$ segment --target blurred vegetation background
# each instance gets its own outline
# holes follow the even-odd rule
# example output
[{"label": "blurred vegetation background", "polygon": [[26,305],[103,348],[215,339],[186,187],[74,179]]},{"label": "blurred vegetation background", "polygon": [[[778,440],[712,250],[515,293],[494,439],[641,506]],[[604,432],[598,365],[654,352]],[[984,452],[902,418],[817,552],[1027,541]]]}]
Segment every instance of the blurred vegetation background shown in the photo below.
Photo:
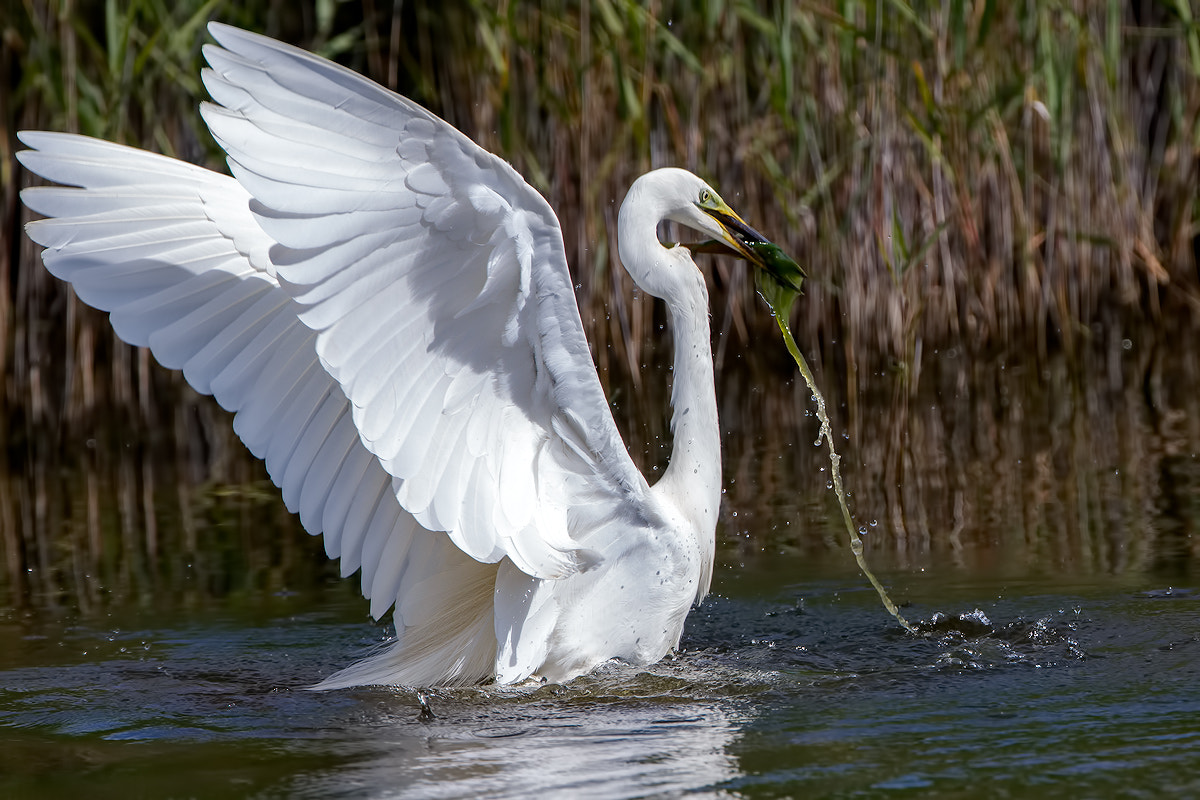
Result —
[{"label": "blurred vegetation background", "polygon": [[[665,459],[668,350],[660,340],[664,311],[639,297],[615,261],[614,222],[627,185],[647,168],[678,164],[709,178],[733,206],[807,266],[810,278],[792,326],[830,389],[848,437],[879,450],[858,456],[861,505],[877,494],[903,547],[908,508],[962,483],[963,467],[945,454],[967,422],[1002,435],[1007,385],[990,365],[1016,366],[1043,395],[1053,375],[1075,402],[1070,420],[1122,404],[1125,391],[1150,393],[1173,369],[1158,349],[1190,338],[1200,304],[1200,20],[1193,0],[1105,0],[877,2],[703,0],[445,1],[2,0],[0,71],[2,230],[0,234],[0,406],[9,479],[0,486],[0,521],[10,585],[28,585],[26,567],[54,560],[42,531],[67,525],[85,557],[78,575],[101,559],[108,530],[154,564],[165,495],[177,492],[184,551],[196,553],[195,533],[216,517],[294,527],[229,429],[227,415],[115,338],[104,319],[38,267],[35,248],[23,236],[15,132],[26,128],[77,131],[225,168],[197,113],[205,24],[212,18],[261,32],[335,59],[422,103],[507,160],[548,198],[560,217],[586,329],[635,457],[650,472]],[[742,263],[711,261],[716,358],[729,440],[769,420],[788,438],[811,437],[802,393]],[[931,419],[909,405],[925,391],[997,409],[984,427],[978,410],[951,410]],[[945,472],[926,487],[906,480],[917,462]],[[1086,439],[1051,448],[1084,454],[1121,443]],[[733,447],[729,481],[761,467]],[[1133,341],[1140,373],[1120,366]],[[1102,378],[1094,389],[1071,377],[1090,370]],[[942,514],[961,531],[962,503]],[[887,407],[886,428],[868,410]]]}]

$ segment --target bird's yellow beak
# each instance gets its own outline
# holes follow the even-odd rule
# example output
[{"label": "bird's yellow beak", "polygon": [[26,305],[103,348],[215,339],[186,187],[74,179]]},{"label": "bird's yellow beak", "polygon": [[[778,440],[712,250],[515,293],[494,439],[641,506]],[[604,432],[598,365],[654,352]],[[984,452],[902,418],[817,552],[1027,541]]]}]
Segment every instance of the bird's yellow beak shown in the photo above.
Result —
[{"label": "bird's yellow beak", "polygon": [[711,252],[723,246],[744,258],[754,266],[769,273],[781,284],[797,292],[801,291],[801,284],[805,275],[803,269],[777,246],[756,230],[750,226],[719,197],[713,195],[695,204],[699,209],[715,221],[723,234],[722,241],[691,247],[697,252]]},{"label": "bird's yellow beak", "polygon": [[767,241],[763,236],[750,226],[720,198],[713,197],[708,203],[698,202],[697,207],[717,223],[724,235],[723,242],[738,255],[761,266],[757,257],[749,245],[751,241]]}]

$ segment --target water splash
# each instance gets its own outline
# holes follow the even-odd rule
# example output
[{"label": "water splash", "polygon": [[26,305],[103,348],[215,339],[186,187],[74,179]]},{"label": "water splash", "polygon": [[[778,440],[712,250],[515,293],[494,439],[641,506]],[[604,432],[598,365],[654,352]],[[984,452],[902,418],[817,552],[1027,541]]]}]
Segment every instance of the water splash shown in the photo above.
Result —
[{"label": "water splash", "polygon": [[936,670],[973,670],[1015,665],[1047,667],[1083,660],[1087,656],[1075,635],[1076,620],[1045,616],[1030,620],[1020,618],[1002,625],[994,624],[982,610],[951,615],[939,611],[926,620],[917,622],[916,626],[922,634],[934,640],[941,649],[931,666]]}]

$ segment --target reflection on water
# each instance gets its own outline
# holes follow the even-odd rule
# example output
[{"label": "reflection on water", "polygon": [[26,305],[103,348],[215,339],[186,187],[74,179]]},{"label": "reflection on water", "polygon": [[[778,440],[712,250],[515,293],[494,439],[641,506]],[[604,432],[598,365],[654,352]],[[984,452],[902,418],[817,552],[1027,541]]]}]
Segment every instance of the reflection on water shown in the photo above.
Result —
[{"label": "reflection on water", "polygon": [[1200,750],[1200,607],[1195,593],[1149,589],[1147,583],[1033,581],[948,585],[928,579],[914,590],[909,615],[924,622],[928,636],[912,637],[895,627],[855,577],[824,563],[789,575],[784,568],[736,577],[697,612],[680,655],[645,672],[615,665],[565,685],[430,691],[428,719],[412,692],[371,689],[315,694],[299,688],[343,661],[348,641],[367,648],[378,632],[360,622],[356,603],[338,595],[263,596],[257,610],[210,609],[185,616],[152,610],[111,613],[102,620],[6,620],[0,635],[27,648],[0,666],[0,796],[168,796],[185,788],[194,797],[380,797],[675,796],[683,792],[727,796],[834,796],[912,792],[961,795],[984,781],[998,797],[1119,796],[1152,786],[1157,796],[1193,796],[1200,784],[1194,765]]},{"label": "reflection on water", "polygon": [[323,798],[345,793],[347,783],[376,787],[397,787],[397,793],[416,797],[591,796],[639,796],[650,792],[673,793],[720,784],[736,775],[734,759],[726,752],[738,727],[738,715],[720,700],[689,700],[672,694],[683,682],[647,676],[603,676],[576,687],[499,695],[494,691],[466,697],[431,697],[438,718],[413,725],[411,702],[401,707],[396,715],[381,714],[363,734],[352,764],[295,781],[288,793]]},{"label": "reflection on water", "polygon": [[[720,393],[727,451],[727,488],[713,597],[690,618],[682,655],[645,672],[614,666],[565,686],[432,692],[427,720],[412,693],[370,689],[317,695],[302,689],[355,657],[387,632],[365,621],[366,604],[287,514],[261,475],[220,450],[199,469],[192,449],[100,435],[63,458],[32,441],[10,451],[9,470],[0,477],[0,796],[165,795],[294,797],[669,796],[685,792],[737,796],[962,795],[987,784],[998,796],[1200,795],[1200,674],[1200,535],[1200,370],[1184,346],[1196,331],[1097,339],[1073,360],[1008,353],[991,362],[943,352],[885,374],[840,381],[836,342],[813,354],[834,413],[847,485],[874,566],[925,636],[911,637],[895,626],[852,565],[826,484],[825,464],[803,388],[727,363]],[[639,391],[617,393],[621,423],[650,474],[665,458],[665,393],[647,378]]]},{"label": "reflection on water", "polygon": [[[320,610],[260,620],[210,614],[187,626],[174,625],[156,614],[128,615],[127,620],[151,624],[138,630],[101,628],[82,623],[43,626],[34,650],[0,665],[0,728],[17,748],[0,748],[0,794],[13,797],[38,785],[43,794],[65,795],[102,777],[137,771],[138,787],[178,788],[179,769],[204,769],[188,787],[192,794],[222,796],[232,789],[270,787],[284,795],[320,797],[373,794],[386,790],[413,797],[525,796],[534,791],[585,796],[600,785],[600,796],[620,796],[720,784],[736,774],[727,749],[745,712],[737,707],[746,676],[722,668],[700,671],[679,661],[648,674],[615,665],[569,685],[432,691],[426,697],[434,717],[423,717],[412,693],[370,689],[325,694],[304,691],[318,667],[328,669],[362,633],[349,602],[323,597]],[[299,610],[316,601],[310,598],[275,601]]]},{"label": "reflection on water", "polygon": [[[959,351],[925,354],[920,370],[908,364],[885,374],[847,376],[833,343],[809,353],[828,399],[846,485],[872,561],[884,568],[1066,574],[1154,572],[1183,582],[1193,577],[1200,550],[1200,363],[1183,343],[1200,339],[1200,330],[1185,327],[1101,337],[1073,359],[1012,351],[984,361]],[[98,426],[57,449],[34,440],[10,449],[8,469],[0,473],[0,600],[16,606],[60,603],[85,609],[102,606],[112,594],[154,602],[163,588],[184,586],[194,601],[250,587],[300,588],[334,575],[282,505],[260,466],[222,440],[229,418],[212,405],[187,424],[176,420],[173,440],[156,429],[119,433]],[[783,552],[800,558],[845,551],[844,534],[827,489],[828,466],[804,383],[729,362],[718,389],[725,446],[726,498],[718,536],[725,568],[752,569],[757,558]],[[670,450],[666,416],[669,374],[658,353],[649,353],[648,375],[639,389],[613,388],[617,418],[635,458],[651,476],[659,473]]]},{"label": "reflection on water", "polygon": [[[1069,359],[1061,354],[1038,359],[1032,353],[1011,352],[989,359],[968,358],[963,350],[927,354],[916,393],[907,392],[903,375],[854,376],[853,403],[827,370],[817,376],[832,403],[844,478],[873,561],[897,567],[1003,571],[1018,575],[1034,570],[1058,574],[1122,573],[1152,570],[1189,579],[1200,557],[1200,361],[1185,343],[1196,341],[1200,331],[1189,327],[1097,337],[1093,349]],[[726,387],[722,421],[727,430],[729,496],[726,539],[747,543],[740,551],[750,557],[765,542],[807,554],[844,547],[844,536],[827,494],[811,490],[829,481],[823,454],[811,444],[818,431],[801,381],[787,390],[733,381]]]}]

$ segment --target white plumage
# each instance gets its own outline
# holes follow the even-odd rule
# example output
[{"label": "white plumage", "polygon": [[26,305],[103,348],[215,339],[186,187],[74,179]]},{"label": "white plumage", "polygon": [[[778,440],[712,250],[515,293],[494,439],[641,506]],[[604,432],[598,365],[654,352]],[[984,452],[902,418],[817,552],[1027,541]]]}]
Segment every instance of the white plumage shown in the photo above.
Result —
[{"label": "white plumage", "polygon": [[161,156],[79,136],[26,131],[21,163],[59,186],[28,188],[21,197],[43,219],[27,225],[49,271],[72,284],[82,301],[109,312],[115,330],[235,413],[235,430],[281,488],[284,501],[348,575],[361,568],[362,588],[377,619],[393,607],[397,638],[387,649],[325,680],[323,689],[374,682],[416,686],[574,677],[611,658],[651,664],[677,645],[688,608],[706,593],[711,574],[721,473],[705,285],[686,248],[660,245],[655,230],[664,218],[691,226],[747,255],[741,222],[699,178],[681,170],[656,170],[634,184],[620,212],[620,255],[639,286],[668,302],[675,340],[674,456],[663,478],[651,488],[629,458],[611,416],[583,334],[557,219],[547,204],[510,166],[412,102],[332,63],[269,39],[214,23],[203,80],[216,103],[201,108],[210,130],[228,154],[232,178]]}]

